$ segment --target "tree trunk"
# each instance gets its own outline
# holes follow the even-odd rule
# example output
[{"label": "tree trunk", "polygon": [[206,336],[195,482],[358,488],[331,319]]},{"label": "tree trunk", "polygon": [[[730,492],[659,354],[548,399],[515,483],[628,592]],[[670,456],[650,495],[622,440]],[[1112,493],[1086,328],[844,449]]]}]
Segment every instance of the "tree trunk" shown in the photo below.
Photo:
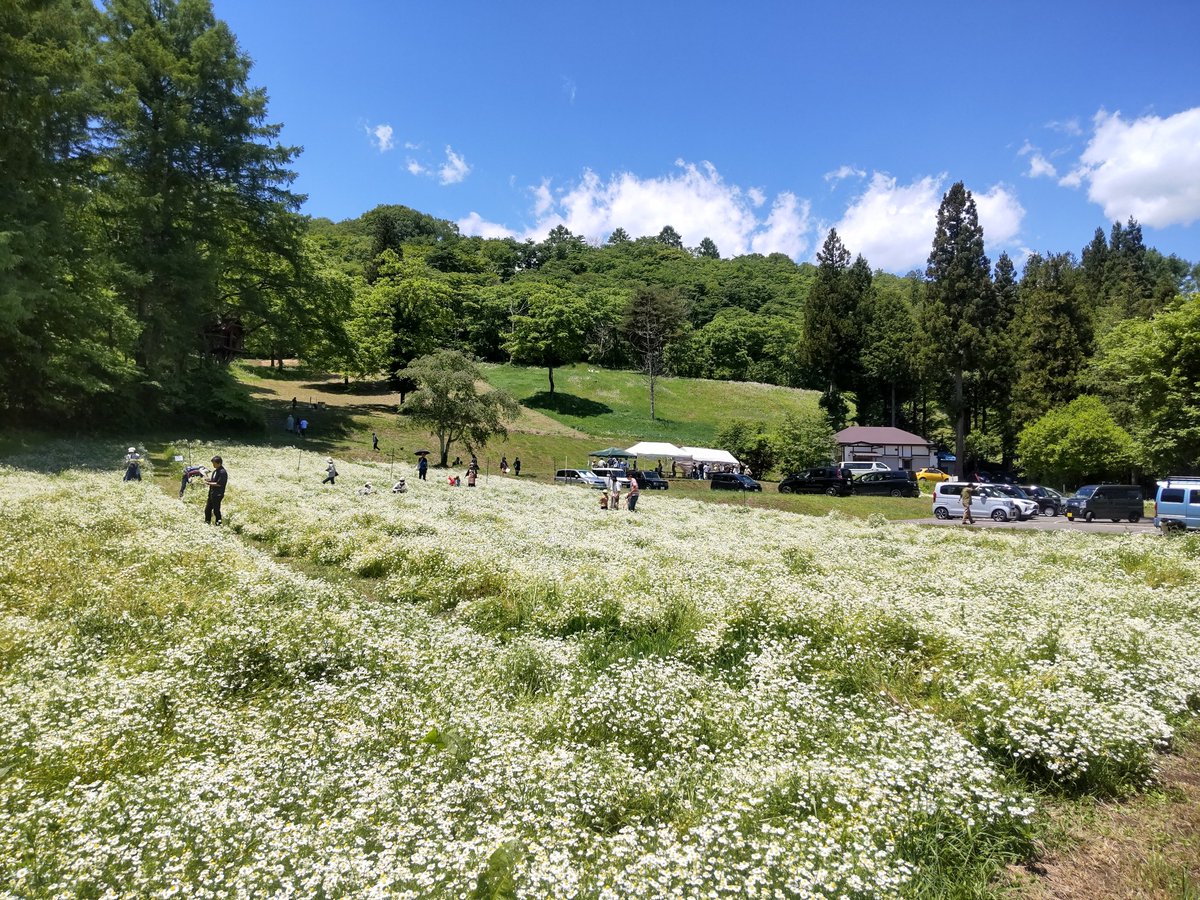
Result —
[{"label": "tree trunk", "polygon": [[896,390],[895,380],[890,383],[890,419],[891,427],[896,427],[897,423]]},{"label": "tree trunk", "polygon": [[955,370],[955,389],[956,423],[955,435],[956,443],[956,473],[961,480],[965,474],[965,462],[966,411],[963,396],[963,371],[960,367]]},{"label": "tree trunk", "polygon": [[548,366],[549,393],[553,397],[555,388],[554,383],[553,370],[553,366]]},{"label": "tree trunk", "polygon": [[655,373],[653,359],[648,360],[649,387],[650,407],[650,413],[652,421],[656,419],[655,412]]}]

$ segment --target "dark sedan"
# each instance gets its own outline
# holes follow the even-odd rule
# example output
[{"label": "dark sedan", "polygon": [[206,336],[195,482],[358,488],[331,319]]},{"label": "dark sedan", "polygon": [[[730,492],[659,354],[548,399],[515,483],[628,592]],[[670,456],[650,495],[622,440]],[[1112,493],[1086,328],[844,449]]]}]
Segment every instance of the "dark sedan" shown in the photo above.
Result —
[{"label": "dark sedan", "polygon": [[921,495],[920,488],[912,473],[907,471],[893,471],[883,472],[869,472],[856,479],[854,483],[854,493],[860,495],[889,495],[895,497],[917,497]]},{"label": "dark sedan", "polygon": [[730,490],[757,491],[761,492],[762,488],[760,484],[748,476],[735,473],[714,473],[711,478],[711,490]]},{"label": "dark sedan", "polygon": [[851,479],[850,470],[838,467],[819,467],[811,469],[803,470],[787,477],[779,483],[778,490],[782,493],[824,493],[831,496],[845,496],[851,494],[858,482]]}]

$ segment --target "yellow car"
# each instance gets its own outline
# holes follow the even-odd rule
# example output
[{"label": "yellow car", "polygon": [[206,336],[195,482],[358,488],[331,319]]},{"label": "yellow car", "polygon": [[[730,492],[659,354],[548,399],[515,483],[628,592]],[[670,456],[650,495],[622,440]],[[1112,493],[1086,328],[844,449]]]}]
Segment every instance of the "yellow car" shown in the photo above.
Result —
[{"label": "yellow car", "polygon": [[937,468],[923,468],[915,473],[915,477],[919,484],[923,484],[931,485],[948,480],[952,477],[945,472]]}]

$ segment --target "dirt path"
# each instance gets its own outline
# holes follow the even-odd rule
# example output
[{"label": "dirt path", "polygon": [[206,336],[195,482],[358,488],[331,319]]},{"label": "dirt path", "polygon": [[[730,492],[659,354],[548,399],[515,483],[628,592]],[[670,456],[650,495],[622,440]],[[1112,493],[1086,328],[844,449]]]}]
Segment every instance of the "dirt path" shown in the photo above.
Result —
[{"label": "dirt path", "polygon": [[1159,758],[1159,789],[1123,802],[1072,803],[1053,812],[1053,844],[1036,864],[1009,869],[1019,900],[1100,900],[1104,898],[1135,898],[1151,900],[1200,900],[1200,735],[1193,733],[1176,753]]}]

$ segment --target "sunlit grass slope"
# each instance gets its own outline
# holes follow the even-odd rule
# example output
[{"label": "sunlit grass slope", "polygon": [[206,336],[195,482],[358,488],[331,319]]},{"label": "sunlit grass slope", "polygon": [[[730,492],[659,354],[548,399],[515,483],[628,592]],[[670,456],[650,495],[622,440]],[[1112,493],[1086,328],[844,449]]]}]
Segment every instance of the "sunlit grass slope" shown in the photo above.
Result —
[{"label": "sunlit grass slope", "polygon": [[818,393],[764,384],[663,377],[656,381],[655,420],[650,419],[648,378],[637,372],[603,369],[580,364],[555,370],[555,395],[548,394],[547,370],[503,365],[486,365],[484,369],[488,382],[513,394],[522,403],[576,429],[592,434],[619,437],[630,443],[640,440],[663,440],[691,446],[714,446],[717,430],[732,418],[774,423],[790,412],[816,410]]}]

